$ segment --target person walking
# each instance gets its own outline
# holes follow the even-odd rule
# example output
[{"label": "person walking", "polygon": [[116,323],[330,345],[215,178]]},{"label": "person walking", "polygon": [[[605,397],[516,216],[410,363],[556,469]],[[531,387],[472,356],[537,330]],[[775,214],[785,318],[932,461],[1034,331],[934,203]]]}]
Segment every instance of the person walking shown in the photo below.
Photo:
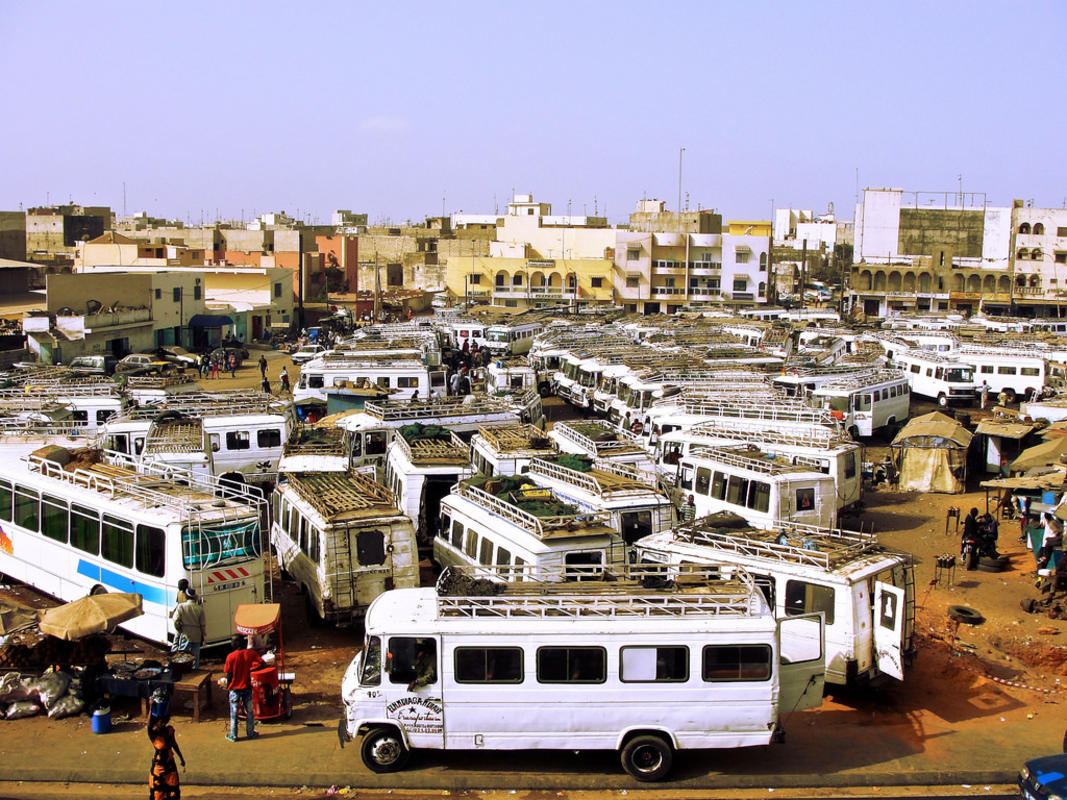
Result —
[{"label": "person walking", "polygon": [[199,371],[202,379],[206,379],[209,377],[210,367],[210,357],[208,353],[203,353],[200,358],[199,365]]},{"label": "person walking", "polygon": [[267,361],[265,355],[261,355],[258,363],[261,373],[261,377],[266,378],[267,366]]},{"label": "person walking", "polygon": [[194,589],[190,588],[186,590],[186,599],[179,603],[172,613],[173,622],[175,629],[179,634],[179,651],[190,651],[193,655],[193,670],[198,669],[200,661],[200,650],[204,639],[206,627],[205,612]]},{"label": "person walking", "polygon": [[264,376],[261,383],[261,387],[262,391],[268,395],[272,393],[269,380],[266,376]]},{"label": "person walking", "polygon": [[170,724],[170,715],[165,712],[155,716],[155,705],[147,727],[148,738],[154,747],[149,779],[149,800],[180,800],[180,785],[178,769],[174,757],[176,753],[183,769],[187,764],[175,738],[175,730]]},{"label": "person walking", "polygon": [[220,379],[220,358],[217,354],[212,354],[211,359],[211,364],[210,379]]},{"label": "person walking", "polygon": [[235,379],[236,375],[235,373],[237,366],[237,357],[235,353],[230,353],[228,356],[228,368],[231,373],[231,377]]},{"label": "person walking", "polygon": [[281,391],[285,393],[291,393],[291,388],[287,369],[284,365],[279,375],[281,387]]},{"label": "person walking", "polygon": [[231,653],[227,656],[224,666],[224,679],[229,695],[230,717],[230,729],[226,737],[228,741],[234,742],[238,741],[238,712],[243,707],[246,720],[246,738],[253,739],[259,735],[254,729],[255,718],[252,704],[251,673],[263,667],[264,663],[256,651],[249,647],[246,636],[235,634],[231,640]]}]

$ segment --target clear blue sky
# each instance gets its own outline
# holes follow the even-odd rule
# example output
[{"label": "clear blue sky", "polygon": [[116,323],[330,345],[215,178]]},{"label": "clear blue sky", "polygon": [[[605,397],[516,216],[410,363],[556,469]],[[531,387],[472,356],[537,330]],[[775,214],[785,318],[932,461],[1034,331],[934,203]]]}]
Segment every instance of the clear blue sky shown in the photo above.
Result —
[{"label": "clear blue sky", "polygon": [[851,219],[858,185],[950,191],[985,192],[993,205],[1008,205],[1014,196],[1059,208],[1067,195],[1067,59],[1063,42],[1067,5],[1061,2],[536,2],[89,3],[8,1],[0,4],[2,92],[0,210],[67,200],[122,209],[125,180],[128,210],[184,219],[236,218],[275,209],[326,220],[335,207],[396,221],[447,212],[491,213],[516,190],[553,204],[556,213],[598,211],[619,222],[644,194],[677,206],[679,149],[684,146],[683,186],[691,207],[714,207],[731,219],[769,218],[771,204],[822,210],[832,201],[840,219]]}]

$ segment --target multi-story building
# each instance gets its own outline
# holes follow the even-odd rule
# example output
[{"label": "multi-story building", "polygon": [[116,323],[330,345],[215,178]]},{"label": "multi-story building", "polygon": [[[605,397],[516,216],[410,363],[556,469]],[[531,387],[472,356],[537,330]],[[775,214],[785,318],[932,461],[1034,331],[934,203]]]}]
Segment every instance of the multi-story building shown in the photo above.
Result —
[{"label": "multi-story building", "polygon": [[852,306],[868,316],[881,316],[900,311],[939,311],[976,312],[981,309],[1005,309],[1011,307],[1012,291],[1011,263],[1012,208],[988,206],[982,194],[904,192],[900,189],[866,189],[856,210],[854,255],[848,290]]},{"label": "multi-story building", "polygon": [[1012,265],[1011,304],[1014,312],[1034,316],[1061,316],[1060,306],[1067,297],[1067,209],[1037,208],[1024,204],[1022,200],[1015,200],[1012,209],[1012,229],[1010,249]]},{"label": "multi-story building", "polygon": [[26,256],[29,260],[46,263],[65,264],[71,263],[79,241],[84,241],[98,237],[111,227],[112,215],[109,207],[86,207],[70,204],[27,209],[25,218]]}]

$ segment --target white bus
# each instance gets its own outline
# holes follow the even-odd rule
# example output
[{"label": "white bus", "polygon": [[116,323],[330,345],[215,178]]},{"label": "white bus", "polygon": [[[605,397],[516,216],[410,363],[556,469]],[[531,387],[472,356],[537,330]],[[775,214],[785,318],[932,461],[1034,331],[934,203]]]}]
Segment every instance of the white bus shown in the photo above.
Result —
[{"label": "white bus", "polygon": [[787,459],[763,453],[755,446],[740,447],[695,447],[679,462],[677,484],[683,494],[692,496],[697,518],[724,510],[739,515],[754,525],[770,526],[779,521],[787,521],[824,527],[834,527],[837,516],[836,488],[834,478],[820,471],[815,464],[804,464],[802,459]]},{"label": "white bus", "polygon": [[908,378],[899,370],[880,370],[873,372],[866,372],[825,383],[814,390],[811,399],[812,406],[826,409],[854,436],[868,437],[885,428],[893,429],[900,426],[910,415],[910,389]]},{"label": "white bus", "polygon": [[[446,595],[446,574],[435,588],[390,592],[377,599],[366,616],[364,645],[345,673],[341,689],[346,712],[340,729],[350,738],[362,734],[361,756],[368,769],[380,773],[402,770],[412,749],[462,750],[611,749],[619,751],[623,768],[638,781],[655,781],[669,774],[675,750],[765,745],[779,739],[780,714],[821,705],[823,676],[822,625],[818,615],[776,621],[750,577],[737,570],[732,581],[708,580],[695,573],[685,575],[687,592],[681,595],[672,581],[666,589],[642,589],[649,576],[662,583],[665,572],[634,569],[600,585],[605,593],[574,593],[577,584],[550,580],[513,583],[506,594]],[[465,582],[492,586],[498,579],[476,579],[494,572],[480,570]]]},{"label": "white bus", "polygon": [[385,457],[388,445],[398,429],[412,424],[441,425],[461,436],[471,435],[483,425],[521,423],[522,413],[507,402],[470,395],[465,397],[435,398],[426,402],[367,402],[362,411],[342,413],[319,421],[319,426],[335,426],[345,430],[346,448],[350,467],[374,466],[378,477],[384,479]]},{"label": "white bus", "polygon": [[936,400],[940,406],[947,406],[951,403],[971,404],[975,397],[974,367],[955,356],[944,355],[936,352],[917,349],[901,350],[892,349],[887,351],[888,365],[905,373],[912,393]]},{"label": "white bus", "polygon": [[1008,403],[1013,403],[1018,398],[1028,398],[1045,388],[1047,373],[1046,357],[1037,351],[1018,348],[980,348],[968,345],[960,348],[956,355],[960,361],[972,366],[977,391],[984,383],[993,397],[1003,392]]},{"label": "white bus", "polygon": [[493,354],[518,355],[530,352],[535,336],[543,330],[543,323],[536,321],[530,321],[522,322],[517,321],[512,322],[489,325],[485,332],[486,345]]},{"label": "white bus", "polygon": [[528,424],[511,425],[481,426],[471,440],[471,460],[476,470],[488,476],[525,474],[533,458],[553,455],[558,451],[551,439],[540,429]]},{"label": "white bus", "polygon": [[826,682],[841,684],[884,674],[902,681],[914,649],[915,589],[912,556],[880,546],[874,534],[782,523],[766,528],[748,526],[732,515],[712,515],[638,541],[636,550],[639,561],[661,564],[710,563],[739,566],[752,575],[778,617],[822,611],[826,626]]},{"label": "white bus", "polygon": [[287,474],[274,491],[271,542],[284,575],[301,585],[309,622],[321,619],[341,623],[351,622],[361,617],[375,597],[387,589],[419,586],[418,557],[414,530],[410,519],[397,508],[389,491],[360,473],[316,473]]},{"label": "white bus", "polygon": [[475,471],[471,463],[469,445],[449,430],[437,427],[411,426],[400,430],[399,435],[394,436],[387,450],[385,484],[392,492],[397,506],[414,522],[420,547],[429,552],[440,521],[441,500],[450,493],[454,485],[462,479],[470,477]]},{"label": "white bus", "polygon": [[678,462],[702,448],[742,444],[753,446],[763,453],[825,473],[834,479],[836,491],[835,506],[839,512],[858,503],[861,498],[862,446],[846,433],[821,426],[797,427],[790,429],[774,429],[746,420],[716,418],[661,436],[658,447],[657,471],[671,484],[677,479]]},{"label": "white bus", "polygon": [[[610,513],[610,526],[618,532],[627,545],[648,534],[670,528],[674,522],[674,507],[670,499],[652,484],[642,481],[635,470],[603,461],[594,462],[573,455],[553,458],[533,458],[526,474],[536,483],[552,490],[554,495],[580,509]],[[584,471],[567,466],[568,459],[571,464],[576,460],[583,462]]]},{"label": "white bus", "polygon": [[548,435],[562,452],[581,455],[611,463],[629,465],[655,483],[655,459],[641,446],[639,438],[628,431],[615,428],[609,421],[595,420],[577,420],[556,423]]},{"label": "white bus", "polygon": [[64,448],[48,447],[27,454],[25,448],[6,447],[0,462],[0,572],[64,601],[107,591],[136,593],[142,595],[144,615],[121,624],[124,630],[165,646],[175,635],[168,615],[176,602],[177,582],[184,577],[203,599],[206,621],[205,646],[225,642],[233,632],[233,616],[238,604],[264,602],[264,574],[260,543],[260,521],[265,513],[265,501],[244,489],[171,468],[147,466],[136,470],[134,462],[120,454],[95,451],[93,456],[79,458]]},{"label": "white bus", "polygon": [[608,514],[585,512],[554,497],[550,491],[525,478],[496,476],[461,482],[441,503],[441,524],[433,545],[434,560],[440,567],[455,566],[529,565],[568,568],[572,577],[581,577],[600,572],[606,567],[626,563],[626,549],[620,535],[610,527]]},{"label": "white bus", "polygon": [[445,396],[447,392],[445,371],[430,368],[421,360],[409,357],[390,358],[382,356],[365,357],[341,352],[334,352],[315,358],[302,366],[299,379],[293,391],[294,401],[312,398],[325,401],[330,390],[354,386],[362,382],[369,382],[404,399],[416,398],[424,400],[432,396]]}]

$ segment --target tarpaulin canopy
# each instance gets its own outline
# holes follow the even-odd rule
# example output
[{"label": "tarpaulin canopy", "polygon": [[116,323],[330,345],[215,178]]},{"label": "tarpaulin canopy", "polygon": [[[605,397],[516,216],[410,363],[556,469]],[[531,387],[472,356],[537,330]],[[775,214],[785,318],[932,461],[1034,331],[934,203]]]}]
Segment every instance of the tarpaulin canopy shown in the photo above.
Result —
[{"label": "tarpaulin canopy", "polygon": [[912,419],[900,430],[892,443],[895,447],[906,444],[913,446],[952,447],[967,448],[973,436],[962,424],[944,414],[935,411]]},{"label": "tarpaulin canopy", "polygon": [[1010,468],[1011,472],[1024,472],[1033,467],[1044,466],[1061,463],[1061,458],[1067,451],[1067,437],[1060,436],[1048,440],[1022,451],[1018,457],[1011,463]]},{"label": "tarpaulin canopy", "polygon": [[76,640],[92,634],[106,632],[119,623],[143,615],[142,595],[133,593],[104,593],[84,597],[61,606],[39,612],[39,627],[42,632],[65,640]]},{"label": "tarpaulin canopy", "polygon": [[189,327],[210,328],[220,328],[224,326],[230,326],[234,325],[232,318],[226,315],[196,314],[191,317],[189,323]]}]

